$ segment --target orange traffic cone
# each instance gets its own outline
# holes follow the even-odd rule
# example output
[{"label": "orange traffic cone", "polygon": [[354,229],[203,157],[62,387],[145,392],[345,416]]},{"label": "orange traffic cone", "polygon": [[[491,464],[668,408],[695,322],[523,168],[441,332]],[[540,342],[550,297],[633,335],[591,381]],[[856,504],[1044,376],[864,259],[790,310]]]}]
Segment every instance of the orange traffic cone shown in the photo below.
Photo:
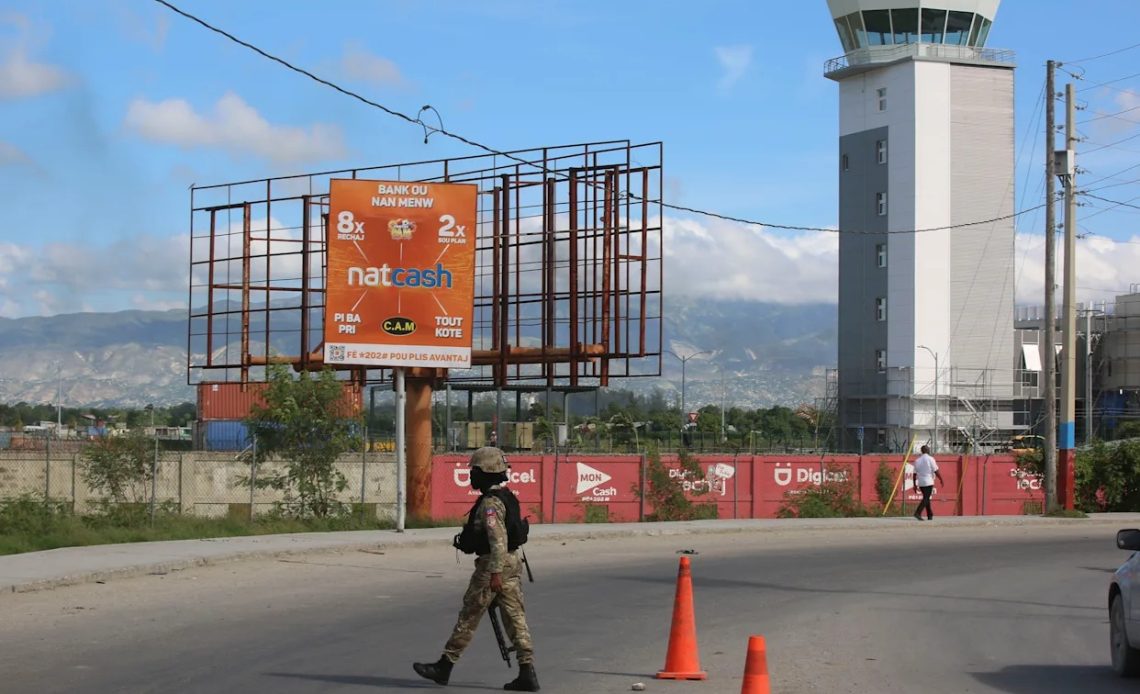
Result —
[{"label": "orange traffic cone", "polygon": [[759,635],[752,635],[749,640],[741,694],[767,694],[771,693],[766,657],[766,645],[764,637]]},{"label": "orange traffic cone", "polygon": [[690,680],[705,680],[708,674],[700,669],[693,602],[690,563],[688,556],[682,556],[680,562],[670,636],[665,666],[656,676],[659,679]]}]

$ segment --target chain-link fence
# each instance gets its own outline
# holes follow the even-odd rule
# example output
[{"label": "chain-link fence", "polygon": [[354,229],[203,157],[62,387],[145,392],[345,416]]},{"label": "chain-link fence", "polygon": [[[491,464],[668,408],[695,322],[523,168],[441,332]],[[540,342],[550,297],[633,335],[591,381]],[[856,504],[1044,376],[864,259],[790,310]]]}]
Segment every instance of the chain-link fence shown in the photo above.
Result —
[{"label": "chain-link fence", "polygon": [[[109,503],[124,503],[153,506],[164,511],[208,517],[234,516],[247,518],[272,512],[286,499],[281,491],[258,486],[255,479],[280,472],[284,466],[279,462],[259,462],[255,470],[248,458],[234,453],[157,451],[151,463],[151,472],[145,482],[128,485],[122,499],[115,502],[88,483],[83,452],[37,451],[0,451],[0,500],[30,496],[70,505],[76,514],[92,513]],[[396,467],[394,454],[363,452],[342,456],[335,467],[345,478],[348,486],[334,497],[336,501],[348,505],[357,513],[382,519],[393,519],[396,513]]]},{"label": "chain-link fence", "polygon": [[[632,434],[613,435],[604,432],[575,435],[569,441],[557,446],[557,450],[586,454],[642,454],[651,446],[663,453],[677,453],[683,450],[691,454],[758,454],[805,455],[832,452],[834,448],[826,433],[816,436],[812,434],[791,434],[786,436],[764,437],[758,433],[746,434],[731,432],[723,436],[716,432],[694,431],[690,432],[661,432],[635,438]],[[551,438],[535,438],[531,447],[520,448],[509,443],[499,446],[510,453],[551,453],[556,450]],[[475,447],[462,445],[454,437],[450,442],[444,436],[437,436],[432,440],[435,453],[471,453]],[[390,440],[376,440],[373,450],[394,450],[394,443]]]}]

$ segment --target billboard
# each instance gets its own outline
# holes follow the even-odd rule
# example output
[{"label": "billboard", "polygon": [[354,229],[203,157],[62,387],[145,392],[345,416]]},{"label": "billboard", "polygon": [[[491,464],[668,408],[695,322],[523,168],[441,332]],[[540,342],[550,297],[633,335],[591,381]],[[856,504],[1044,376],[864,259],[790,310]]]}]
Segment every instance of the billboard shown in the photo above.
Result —
[{"label": "billboard", "polygon": [[327,256],[324,359],[329,364],[405,367],[470,368],[471,360],[477,202],[475,185],[344,179],[330,181]]}]

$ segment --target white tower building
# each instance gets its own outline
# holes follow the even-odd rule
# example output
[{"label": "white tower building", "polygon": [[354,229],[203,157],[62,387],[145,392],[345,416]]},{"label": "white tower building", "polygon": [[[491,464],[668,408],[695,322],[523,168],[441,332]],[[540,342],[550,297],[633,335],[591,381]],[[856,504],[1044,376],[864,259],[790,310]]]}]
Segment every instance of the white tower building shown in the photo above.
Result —
[{"label": "white tower building", "polygon": [[1000,0],[827,0],[846,55],[828,62],[825,75],[840,85],[840,235],[838,363],[841,445],[848,450],[885,451],[932,443],[938,451],[1004,438],[1012,428],[1013,364],[1014,220],[961,226],[1013,214],[1014,166],[1013,53],[985,47]]}]

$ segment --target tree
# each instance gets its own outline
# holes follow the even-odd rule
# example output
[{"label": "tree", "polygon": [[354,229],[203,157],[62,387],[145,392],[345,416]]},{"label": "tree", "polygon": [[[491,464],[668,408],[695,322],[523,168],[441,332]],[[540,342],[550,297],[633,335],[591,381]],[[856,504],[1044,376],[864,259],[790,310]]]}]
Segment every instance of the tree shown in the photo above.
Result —
[{"label": "tree", "polygon": [[284,491],[285,501],[282,507],[287,513],[300,517],[329,517],[348,513],[348,507],[337,500],[337,494],[347,489],[347,479],[334,465],[340,456],[360,447],[360,414],[351,411],[343,395],[343,385],[328,367],[315,376],[303,371],[296,379],[283,365],[273,365],[268,372],[269,382],[264,396],[265,406],[255,405],[247,422],[255,441],[258,460],[274,459],[283,462],[283,470],[274,474],[257,475],[256,485]]},{"label": "tree", "polygon": [[146,500],[147,484],[151,480],[154,451],[152,439],[137,433],[124,436],[98,438],[91,446],[84,449],[82,456],[82,475],[89,486],[107,495],[110,501],[118,503],[127,502],[140,503]]}]

